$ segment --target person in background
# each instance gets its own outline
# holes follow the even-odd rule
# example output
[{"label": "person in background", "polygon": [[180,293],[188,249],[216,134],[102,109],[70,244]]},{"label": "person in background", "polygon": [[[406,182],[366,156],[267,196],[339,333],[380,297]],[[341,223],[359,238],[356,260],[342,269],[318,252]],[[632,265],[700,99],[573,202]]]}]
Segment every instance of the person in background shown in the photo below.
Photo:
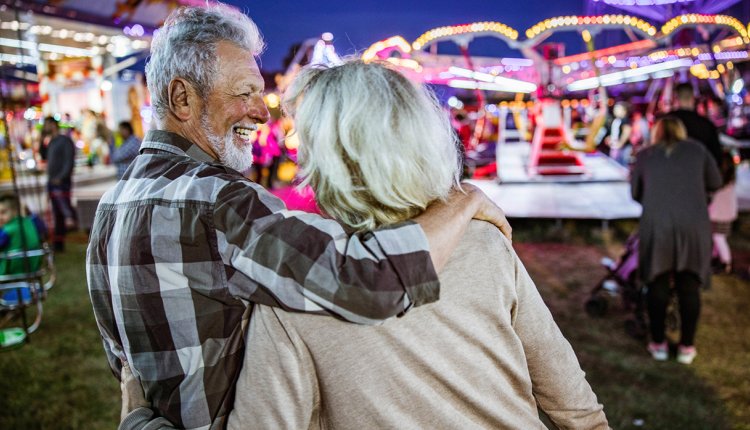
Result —
[{"label": "person in background", "polygon": [[632,198],[641,203],[643,210],[640,222],[639,271],[643,282],[648,286],[647,301],[651,338],[648,349],[654,359],[661,361],[668,359],[668,347],[665,336],[665,318],[673,281],[679,302],[681,330],[677,361],[689,365],[697,355],[694,341],[700,310],[700,287],[710,287],[711,267],[711,226],[708,213],[709,194],[721,187],[721,176],[712,155],[699,143],[689,140],[684,126],[678,118],[668,116],[661,119],[654,126],[651,145],[638,153],[631,177]]},{"label": "person in background", "polygon": [[630,163],[630,157],[632,150],[632,146],[630,142],[632,127],[629,116],[628,105],[623,102],[619,102],[614,105],[613,112],[614,118],[611,124],[608,144],[610,148],[609,156],[623,166],[628,166]]},{"label": "person in background", "polygon": [[630,141],[632,147],[631,160],[639,150],[650,144],[650,126],[646,115],[645,110],[642,106],[641,108],[634,109],[631,122],[632,130]]},{"label": "person in background", "polygon": [[716,162],[717,166],[721,163],[722,155],[722,148],[720,143],[718,130],[714,123],[704,116],[700,115],[696,110],[696,100],[693,87],[690,83],[680,83],[675,89],[676,109],[668,113],[669,116],[679,119],[685,127],[688,137],[704,145]]},{"label": "person in background", "polygon": [[43,125],[44,134],[50,137],[47,155],[48,192],[52,208],[54,224],[54,230],[53,243],[55,251],[64,251],[64,239],[67,232],[75,227],[77,218],[71,202],[72,182],[72,176],[75,158],[75,147],[73,141],[67,136],[60,133],[58,121],[52,117],[45,117]]},{"label": "person in background", "polygon": [[131,163],[139,153],[141,141],[133,134],[133,128],[130,122],[126,121],[122,121],[118,126],[119,133],[122,138],[122,143],[113,150],[111,160],[116,165],[117,171],[117,180],[122,179],[125,172]]},{"label": "person in background", "polygon": [[[36,250],[40,248],[47,229],[38,217],[30,216],[21,216],[18,211],[18,203],[15,196],[11,194],[1,194],[0,199],[0,253],[9,253],[27,250]],[[23,258],[0,258],[0,275],[21,274],[38,270],[41,263],[41,257],[29,257],[26,263]],[[13,302],[18,301],[18,290],[11,290],[2,295],[3,300]],[[28,288],[20,288],[23,300],[31,300],[30,292]]]},{"label": "person in background", "polygon": [[[293,313],[265,306],[256,306],[247,335],[248,346],[237,388],[237,399],[228,423],[228,429],[256,428],[280,429],[355,428],[542,428],[538,406],[562,429],[608,429],[607,419],[574,354],[508,240],[489,223],[473,221],[440,277],[442,288],[440,301],[374,327],[355,326],[333,318]],[[296,123],[300,140],[300,168],[322,209],[353,232],[387,227],[420,213],[433,201],[447,195],[459,173],[458,154],[449,120],[430,92],[384,64],[353,61],[327,69],[311,67],[302,70],[285,95],[285,103]]]},{"label": "person in background", "polygon": [[736,168],[733,156],[731,151],[723,151],[720,167],[720,172],[722,177],[723,185],[714,195],[709,208],[709,212],[712,228],[714,250],[717,256],[720,269],[726,273],[730,273],[732,269],[732,255],[727,239],[731,231],[733,221],[738,217],[738,206],[737,197],[735,189],[736,173]]}]

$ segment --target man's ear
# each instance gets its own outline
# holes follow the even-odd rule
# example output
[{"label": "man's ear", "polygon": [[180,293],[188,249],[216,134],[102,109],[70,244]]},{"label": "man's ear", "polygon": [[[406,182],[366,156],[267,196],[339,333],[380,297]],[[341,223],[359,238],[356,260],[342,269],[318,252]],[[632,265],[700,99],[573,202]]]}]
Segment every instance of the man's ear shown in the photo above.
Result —
[{"label": "man's ear", "polygon": [[190,119],[196,106],[191,106],[191,104],[197,103],[197,97],[191,85],[183,79],[179,78],[176,78],[169,82],[168,93],[169,109],[172,114],[182,121],[186,121]]}]

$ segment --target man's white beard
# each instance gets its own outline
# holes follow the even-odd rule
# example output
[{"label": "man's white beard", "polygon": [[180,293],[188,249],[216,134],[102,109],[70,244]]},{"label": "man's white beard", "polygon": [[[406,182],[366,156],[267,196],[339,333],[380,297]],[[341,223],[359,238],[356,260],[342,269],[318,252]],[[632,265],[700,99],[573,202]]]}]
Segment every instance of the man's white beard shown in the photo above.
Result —
[{"label": "man's white beard", "polygon": [[206,134],[208,140],[218,156],[221,163],[226,166],[243,173],[249,170],[252,165],[253,157],[251,144],[241,148],[234,145],[234,127],[231,128],[224,137],[214,134],[208,122],[208,117],[206,112],[201,116],[201,124]]}]

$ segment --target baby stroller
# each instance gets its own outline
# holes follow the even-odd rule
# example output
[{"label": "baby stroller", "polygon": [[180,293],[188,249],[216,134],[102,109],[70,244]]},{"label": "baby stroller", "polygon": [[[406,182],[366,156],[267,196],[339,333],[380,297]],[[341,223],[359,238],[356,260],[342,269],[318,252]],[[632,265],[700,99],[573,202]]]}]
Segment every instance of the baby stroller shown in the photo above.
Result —
[{"label": "baby stroller", "polygon": [[[585,304],[585,309],[588,315],[594,317],[601,317],[606,314],[612,297],[620,296],[625,309],[632,312],[632,316],[625,321],[625,330],[627,334],[635,338],[645,338],[648,332],[648,328],[646,316],[646,287],[640,280],[638,274],[638,257],[639,237],[636,231],[626,240],[625,251],[617,262],[607,257],[602,258],[601,263],[608,272],[603,278],[592,290],[589,298]],[[673,333],[679,328],[679,317],[676,298],[673,293],[667,313],[666,326],[668,332]]]}]

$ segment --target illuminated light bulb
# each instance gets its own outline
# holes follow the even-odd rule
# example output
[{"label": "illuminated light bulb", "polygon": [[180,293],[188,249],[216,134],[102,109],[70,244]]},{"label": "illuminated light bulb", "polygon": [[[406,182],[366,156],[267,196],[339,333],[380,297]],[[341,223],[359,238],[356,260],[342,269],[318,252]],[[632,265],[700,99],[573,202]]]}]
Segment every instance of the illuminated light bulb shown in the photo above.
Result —
[{"label": "illuminated light bulb", "polygon": [[591,22],[591,18],[587,16],[588,17],[584,17],[583,22],[585,24],[590,24]]},{"label": "illuminated light bulb", "polygon": [[700,53],[700,51],[697,47],[693,47],[695,48],[692,48],[691,53],[692,55],[697,57]]},{"label": "illuminated light bulb", "polygon": [[725,72],[725,68],[723,64],[718,64],[717,66],[717,70],[718,72],[723,74]]},{"label": "illuminated light bulb", "polygon": [[647,32],[650,36],[654,36],[656,32],[657,31],[653,28],[649,28],[648,32]]},{"label": "illuminated light bulb", "polygon": [[606,14],[603,18],[603,23],[605,24],[609,24],[610,22],[610,17],[607,15]]},{"label": "illuminated light bulb", "polygon": [[734,67],[732,62],[730,61],[726,63],[726,67],[730,70],[732,70]]},{"label": "illuminated light bulb", "polygon": [[278,108],[280,104],[280,98],[277,94],[273,93],[270,93],[266,95],[265,100],[267,107],[273,109]]},{"label": "illuminated light bulb", "polygon": [[565,74],[569,74],[571,71],[571,69],[569,65],[564,65],[562,68],[562,72]]}]

